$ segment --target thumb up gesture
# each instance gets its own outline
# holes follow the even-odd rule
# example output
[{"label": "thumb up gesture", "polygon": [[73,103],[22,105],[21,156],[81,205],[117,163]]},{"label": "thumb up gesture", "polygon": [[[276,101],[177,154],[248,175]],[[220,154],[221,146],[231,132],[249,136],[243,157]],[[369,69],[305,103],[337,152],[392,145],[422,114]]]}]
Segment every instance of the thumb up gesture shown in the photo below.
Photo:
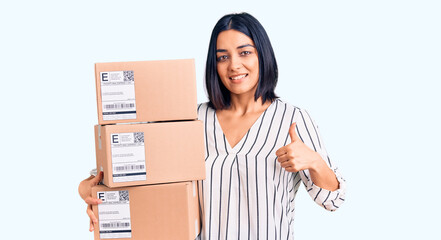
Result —
[{"label": "thumb up gesture", "polygon": [[291,172],[297,172],[302,170],[314,168],[321,158],[319,154],[311,149],[306,145],[305,145],[296,132],[296,123],[294,122],[291,126],[289,130],[289,134],[292,142],[287,145],[282,147],[275,152],[281,165],[286,171]]}]

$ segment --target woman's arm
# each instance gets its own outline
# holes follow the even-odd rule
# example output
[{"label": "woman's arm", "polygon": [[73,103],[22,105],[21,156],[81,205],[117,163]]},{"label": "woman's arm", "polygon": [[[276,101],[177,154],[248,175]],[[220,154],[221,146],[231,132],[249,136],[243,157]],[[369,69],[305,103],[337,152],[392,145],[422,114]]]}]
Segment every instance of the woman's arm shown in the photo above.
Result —
[{"label": "woman's arm", "polygon": [[308,113],[304,110],[299,109],[297,116],[289,131],[291,138],[291,143],[279,149],[276,154],[281,165],[286,171],[293,172],[300,172],[300,176],[311,198],[318,204],[328,210],[333,211],[337,209],[343,203],[346,190],[346,186],[345,181],[342,177],[335,164],[332,163],[321,140],[317,127],[310,117]]}]

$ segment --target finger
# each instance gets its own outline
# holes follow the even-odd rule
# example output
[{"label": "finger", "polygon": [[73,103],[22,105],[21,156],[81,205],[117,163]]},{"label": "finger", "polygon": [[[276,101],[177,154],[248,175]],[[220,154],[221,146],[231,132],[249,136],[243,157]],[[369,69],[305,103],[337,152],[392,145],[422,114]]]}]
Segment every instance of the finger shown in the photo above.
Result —
[{"label": "finger", "polygon": [[102,180],[103,176],[103,172],[101,171],[92,179],[91,184],[96,185]]},{"label": "finger", "polygon": [[87,213],[89,217],[92,222],[92,223],[96,224],[94,223],[98,223],[98,219],[95,216],[92,210],[91,205],[88,205],[87,209]]},{"label": "finger", "polygon": [[293,163],[289,161],[285,161],[287,162],[282,162],[281,165],[281,167],[285,168],[291,166],[292,168],[293,164]]},{"label": "finger", "polygon": [[284,169],[288,172],[296,172],[296,169],[295,171],[294,167],[289,166]]},{"label": "finger", "polygon": [[282,163],[288,161],[289,159],[288,155],[286,154],[284,155],[283,155],[277,158],[278,162]]},{"label": "finger", "polygon": [[102,200],[101,199],[97,199],[90,196],[88,196],[87,198],[86,196],[85,202],[89,205],[96,205],[102,203]]},{"label": "finger", "polygon": [[90,232],[94,231],[94,225],[91,219],[90,221],[90,225],[89,230]]},{"label": "finger", "polygon": [[301,140],[299,136],[297,134],[295,130],[296,130],[296,122],[294,122],[291,126],[289,130],[289,134],[292,142],[298,141]]},{"label": "finger", "polygon": [[280,148],[275,152],[276,156],[281,156],[287,153],[288,150],[286,146]]}]

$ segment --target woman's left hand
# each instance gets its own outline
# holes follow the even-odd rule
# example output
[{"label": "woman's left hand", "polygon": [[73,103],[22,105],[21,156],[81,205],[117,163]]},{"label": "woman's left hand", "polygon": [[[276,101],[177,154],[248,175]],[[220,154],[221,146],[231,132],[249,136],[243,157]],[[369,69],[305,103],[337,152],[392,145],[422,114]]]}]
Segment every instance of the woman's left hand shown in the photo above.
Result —
[{"label": "woman's left hand", "polygon": [[313,169],[321,158],[319,154],[308,147],[300,138],[295,131],[296,123],[293,123],[290,128],[289,132],[291,140],[291,143],[277,150],[276,154],[281,165],[286,171],[291,172],[296,172],[307,169]]}]

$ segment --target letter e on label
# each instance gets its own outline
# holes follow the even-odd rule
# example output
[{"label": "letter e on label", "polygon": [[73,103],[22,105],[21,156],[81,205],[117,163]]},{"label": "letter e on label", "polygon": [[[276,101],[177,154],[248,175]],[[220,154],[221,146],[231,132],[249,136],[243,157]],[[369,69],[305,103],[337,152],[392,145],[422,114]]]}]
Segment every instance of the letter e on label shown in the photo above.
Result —
[{"label": "letter e on label", "polygon": [[117,144],[119,143],[119,138],[118,134],[113,134],[112,133],[111,138],[112,143]]},{"label": "letter e on label", "polygon": [[98,195],[98,199],[100,199],[104,202],[105,201],[104,192],[99,192]]},{"label": "letter e on label", "polygon": [[101,72],[101,80],[104,81],[108,81],[108,73],[107,72],[103,72],[102,74]]}]

